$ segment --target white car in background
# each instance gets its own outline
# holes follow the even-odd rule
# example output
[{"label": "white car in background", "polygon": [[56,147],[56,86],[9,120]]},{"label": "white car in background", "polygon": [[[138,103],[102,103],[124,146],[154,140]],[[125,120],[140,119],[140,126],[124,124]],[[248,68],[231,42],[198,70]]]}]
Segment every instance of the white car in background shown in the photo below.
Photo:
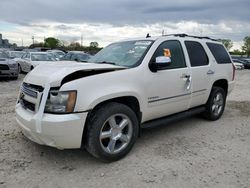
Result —
[{"label": "white car in background", "polygon": [[63,51],[59,50],[48,50],[46,51],[54,54],[56,54],[54,55],[60,58],[62,58],[65,54]]},{"label": "white car in background", "polygon": [[26,72],[26,73],[30,71],[35,67],[40,64],[50,62],[56,61],[56,59],[48,53],[46,52],[28,52],[21,59],[16,62],[20,65],[20,72]]}]

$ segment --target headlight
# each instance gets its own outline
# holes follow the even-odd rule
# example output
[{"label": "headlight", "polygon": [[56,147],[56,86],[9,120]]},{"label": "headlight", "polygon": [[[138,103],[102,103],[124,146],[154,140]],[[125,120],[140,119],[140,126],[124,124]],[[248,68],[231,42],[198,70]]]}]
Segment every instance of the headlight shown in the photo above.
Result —
[{"label": "headlight", "polygon": [[10,68],[15,68],[17,65],[17,63],[12,63],[8,64]]},{"label": "headlight", "polygon": [[76,100],[76,91],[50,91],[48,98],[46,102],[44,113],[70,113],[74,111],[75,104]]}]

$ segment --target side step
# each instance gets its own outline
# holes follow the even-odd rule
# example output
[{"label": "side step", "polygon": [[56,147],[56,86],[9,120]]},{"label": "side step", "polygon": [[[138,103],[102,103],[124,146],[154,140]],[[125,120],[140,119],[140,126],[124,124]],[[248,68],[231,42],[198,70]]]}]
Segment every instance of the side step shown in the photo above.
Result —
[{"label": "side step", "polygon": [[186,118],[200,113],[205,111],[205,107],[203,106],[199,107],[198,107],[190,109],[186,111],[171,115],[161,118],[153,120],[151,120],[142,124],[141,127],[142,128],[151,128],[153,127],[165,125],[170,123],[175,122],[178,120],[181,120]]}]

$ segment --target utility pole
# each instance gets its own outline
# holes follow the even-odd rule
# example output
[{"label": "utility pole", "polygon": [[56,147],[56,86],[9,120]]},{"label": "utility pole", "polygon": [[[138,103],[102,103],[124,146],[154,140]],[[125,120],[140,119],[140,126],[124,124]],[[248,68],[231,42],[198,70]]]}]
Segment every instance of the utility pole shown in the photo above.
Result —
[{"label": "utility pole", "polygon": [[34,36],[32,36],[33,46],[34,49]]},{"label": "utility pole", "polygon": [[83,35],[81,33],[81,48],[83,45]]}]

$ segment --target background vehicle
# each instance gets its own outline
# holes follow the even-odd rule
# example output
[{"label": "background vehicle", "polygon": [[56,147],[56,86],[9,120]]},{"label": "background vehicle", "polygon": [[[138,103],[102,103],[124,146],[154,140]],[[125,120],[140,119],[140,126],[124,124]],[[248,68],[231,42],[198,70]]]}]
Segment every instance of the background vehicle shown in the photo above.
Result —
[{"label": "background vehicle", "polygon": [[46,51],[54,54],[55,54],[56,57],[60,59],[61,58],[65,55],[65,52],[64,52],[60,50],[48,50]]},{"label": "background vehicle", "polygon": [[69,61],[86,62],[92,57],[92,56],[86,53],[79,51],[71,51],[69,52],[64,56],[60,59],[62,60]]},{"label": "background vehicle", "polygon": [[37,143],[59,148],[76,148],[85,147],[90,154],[104,161],[113,161],[121,159],[131,150],[138,136],[140,128],[146,128],[169,123],[174,120],[201,113],[207,120],[215,121],[223,115],[227,95],[232,91],[234,84],[235,69],[228,53],[222,43],[206,37],[188,36],[184,34],[177,34],[168,36],[140,38],[113,43],[106,47],[84,64],[62,62],[52,63],[45,66],[41,65],[33,70],[25,77],[16,108],[17,120],[25,136]]},{"label": "background vehicle", "polygon": [[237,59],[232,59],[233,63],[235,67],[235,68],[240,70],[244,69],[244,64],[246,64],[242,61]]},{"label": "background vehicle", "polygon": [[9,57],[14,59],[15,58],[21,58],[25,53],[26,52],[18,51],[9,51],[7,52],[9,56]]},{"label": "background vehicle", "polygon": [[18,68],[18,64],[9,57],[8,54],[2,51],[0,51],[0,77],[6,77],[16,79],[18,78],[18,73],[19,75]]},{"label": "background vehicle", "polygon": [[48,52],[28,52],[21,58],[23,59],[18,60],[18,62],[20,65],[20,71],[23,72],[28,72],[38,65],[42,63],[51,62],[56,61],[56,59],[52,56],[47,53]]}]

